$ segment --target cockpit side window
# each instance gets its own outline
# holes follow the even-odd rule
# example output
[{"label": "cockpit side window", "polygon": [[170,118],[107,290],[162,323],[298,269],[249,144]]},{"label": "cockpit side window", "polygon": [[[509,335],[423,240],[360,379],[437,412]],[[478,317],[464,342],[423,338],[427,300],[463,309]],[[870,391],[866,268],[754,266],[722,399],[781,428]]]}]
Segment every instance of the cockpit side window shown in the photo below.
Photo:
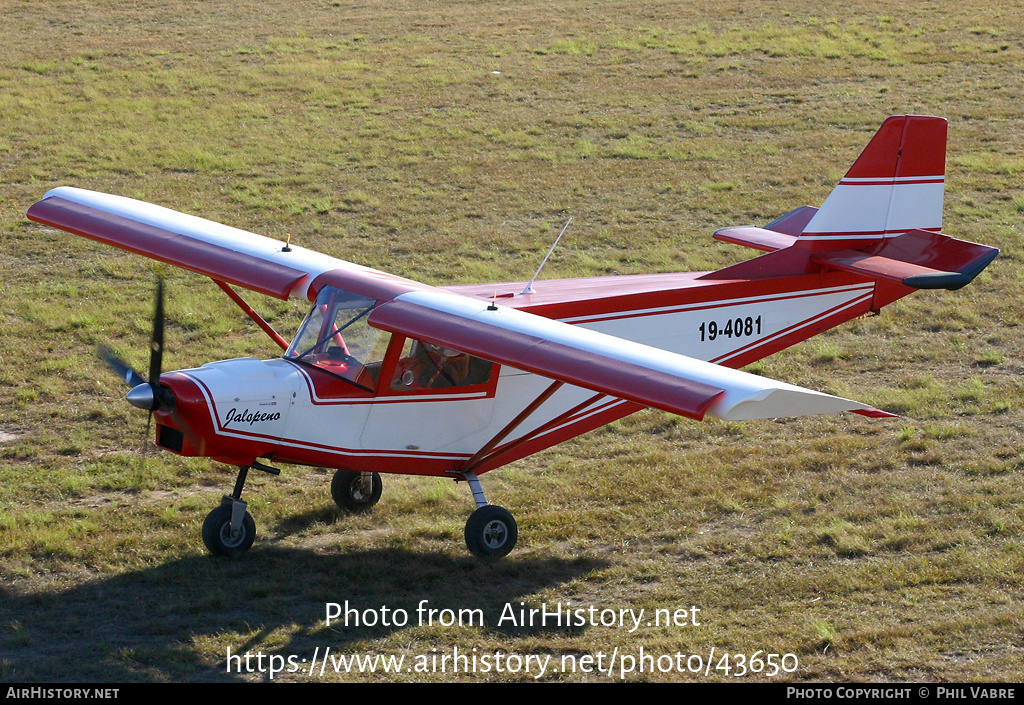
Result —
[{"label": "cockpit side window", "polygon": [[442,389],[483,384],[490,379],[492,364],[488,361],[468,355],[457,350],[420,341],[409,339],[405,343],[401,356],[394,371],[390,385],[392,391],[411,391],[427,389]]},{"label": "cockpit side window", "polygon": [[381,364],[390,335],[368,325],[367,317],[377,303],[374,299],[334,287],[326,286],[320,291],[314,304],[284,356],[287,359],[312,365],[370,390],[375,387]]}]

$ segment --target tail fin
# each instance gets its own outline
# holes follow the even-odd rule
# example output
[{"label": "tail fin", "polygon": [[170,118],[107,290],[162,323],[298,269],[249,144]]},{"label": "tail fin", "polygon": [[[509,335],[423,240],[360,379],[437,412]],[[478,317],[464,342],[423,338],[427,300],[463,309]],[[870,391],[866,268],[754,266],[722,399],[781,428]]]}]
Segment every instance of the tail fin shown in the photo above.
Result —
[{"label": "tail fin", "polygon": [[815,252],[821,252],[850,249],[863,250],[912,230],[940,231],[942,223],[947,123],[944,118],[919,116],[895,116],[887,119],[850,169],[799,235],[798,244]]},{"label": "tail fin", "polygon": [[898,116],[888,118],[819,210],[804,205],[761,228],[747,226],[720,229],[714,238],[767,251],[767,255],[703,275],[700,279],[761,278],[811,272],[816,265],[917,288],[958,289],[973,280],[999,253],[995,248],[951,238],[941,233],[947,124],[944,118],[919,116]]}]

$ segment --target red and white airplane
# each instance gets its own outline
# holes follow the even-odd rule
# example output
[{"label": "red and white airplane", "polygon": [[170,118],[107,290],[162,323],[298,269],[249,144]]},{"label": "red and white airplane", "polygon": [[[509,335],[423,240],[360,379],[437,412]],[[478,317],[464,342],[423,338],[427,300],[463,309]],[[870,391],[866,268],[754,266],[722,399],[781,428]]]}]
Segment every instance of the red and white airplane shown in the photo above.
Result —
[{"label": "red and white airplane", "polygon": [[[156,416],[156,445],[183,456],[204,456],[240,468],[233,492],[206,517],[202,537],[213,554],[244,553],[254,542],[256,528],[241,496],[249,469],[278,473],[268,462],[336,468],[331,493],[341,508],[359,512],[375,505],[381,494],[380,472],[430,475],[468,481],[477,505],[464,530],[470,552],[487,557],[505,556],[516,544],[518,529],[508,510],[488,504],[477,476],[650,406],[692,418],[753,419],[848,411],[874,416],[892,416],[866,405],[742,372],[736,369],[923,288],[959,289],[991,263],[998,250],[941,235],[947,121],[935,117],[899,116],[888,118],[821,208],[799,207],[765,226],[720,229],[714,237],[768,253],[718,271],[548,280],[534,287],[520,283],[433,287],[141,201],[66,187],[54,189],[27,211],[30,219],[209,276],[285,351],[278,360],[233,359],[161,374],[163,295],[159,289],[148,380],[107,352],[104,356],[132,387],[127,400]],[[306,298],[313,305],[290,345],[253,311],[231,285],[282,298]]]}]

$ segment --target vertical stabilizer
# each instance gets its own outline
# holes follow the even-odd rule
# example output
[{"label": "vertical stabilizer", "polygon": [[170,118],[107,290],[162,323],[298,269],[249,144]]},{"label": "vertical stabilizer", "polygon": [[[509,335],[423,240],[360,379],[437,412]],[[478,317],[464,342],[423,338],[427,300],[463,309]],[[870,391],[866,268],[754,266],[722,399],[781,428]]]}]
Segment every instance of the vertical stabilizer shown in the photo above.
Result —
[{"label": "vertical stabilizer", "polygon": [[863,250],[912,230],[940,231],[942,223],[947,122],[943,118],[920,116],[895,116],[887,119],[853,165],[800,234],[798,243],[817,252],[849,249]]}]

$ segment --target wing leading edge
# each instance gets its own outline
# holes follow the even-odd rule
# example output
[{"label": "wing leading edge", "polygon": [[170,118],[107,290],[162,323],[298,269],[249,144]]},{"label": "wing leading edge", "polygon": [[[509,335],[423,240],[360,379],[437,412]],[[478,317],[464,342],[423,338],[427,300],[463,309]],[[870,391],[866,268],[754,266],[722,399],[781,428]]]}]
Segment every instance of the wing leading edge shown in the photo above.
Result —
[{"label": "wing leading edge", "polygon": [[506,307],[484,304],[468,297],[436,290],[405,293],[377,307],[369,316],[370,325],[455,349],[508,366],[699,420],[706,415],[726,420],[743,420],[853,411],[870,415],[888,415],[860,403],[735,370]]},{"label": "wing leading edge", "polygon": [[201,218],[133,199],[70,187],[61,187],[52,190],[29,208],[27,215],[31,220],[127,250],[219,280],[283,299],[294,297],[308,298],[310,285],[319,275],[338,270],[379,275],[383,273],[307,249]]}]

